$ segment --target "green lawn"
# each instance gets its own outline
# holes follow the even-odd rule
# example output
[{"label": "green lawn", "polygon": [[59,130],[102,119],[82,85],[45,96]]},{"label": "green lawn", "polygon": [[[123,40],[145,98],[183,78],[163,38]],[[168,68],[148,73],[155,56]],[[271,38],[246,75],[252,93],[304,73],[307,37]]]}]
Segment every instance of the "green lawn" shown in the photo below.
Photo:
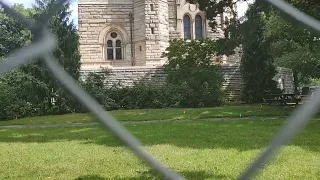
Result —
[{"label": "green lawn", "polygon": [[[155,177],[159,178],[157,174],[144,164],[116,140],[113,135],[100,126],[85,127],[37,128],[13,129],[0,129],[0,179],[79,179],[95,180],[112,179],[151,179]],[[179,172],[189,179],[236,179],[243,171],[266,146],[280,126],[284,124],[285,120],[271,120],[265,121],[258,119],[254,120],[205,122],[177,122],[148,124],[126,125],[127,128],[143,142],[148,150],[171,168]],[[320,120],[312,120],[308,128],[278,155],[274,161],[259,175],[257,179],[299,179],[320,179]]]},{"label": "green lawn", "polygon": [[[241,106],[229,106],[210,108],[188,109],[154,109],[148,110],[144,109],[140,110],[126,110],[112,111],[111,114],[121,121],[135,121],[158,120],[182,120],[186,119],[190,120],[205,119],[225,117],[256,117],[279,116],[287,116],[293,111],[294,107],[287,107],[271,106],[265,105],[261,108],[260,105],[243,105]],[[37,124],[60,123],[71,123],[80,122],[78,123],[97,121],[94,117],[89,114],[67,114],[69,115],[52,116],[29,118],[25,118],[17,120],[5,121],[0,121],[0,125],[29,124]]]}]

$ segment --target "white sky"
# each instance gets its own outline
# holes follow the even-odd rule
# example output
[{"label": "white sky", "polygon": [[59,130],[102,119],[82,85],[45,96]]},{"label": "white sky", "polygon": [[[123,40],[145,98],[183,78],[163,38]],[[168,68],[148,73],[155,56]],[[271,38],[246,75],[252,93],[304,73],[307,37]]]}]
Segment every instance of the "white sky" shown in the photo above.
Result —
[{"label": "white sky", "polygon": [[246,0],[249,2],[242,2],[237,4],[238,8],[238,17],[240,17],[244,16],[246,11],[247,11],[248,7],[248,4],[250,4],[254,2],[256,0]]},{"label": "white sky", "polygon": [[[77,24],[78,14],[78,6],[77,4],[78,0],[71,0],[72,18],[73,19],[75,24]],[[30,7],[34,1],[35,0],[5,0],[5,2],[11,5],[15,3],[21,3],[25,5],[26,7]],[[239,17],[242,17],[245,13],[248,7],[248,3],[247,2],[243,2],[238,4],[238,13]],[[249,0],[250,4],[251,3],[255,0]]]}]

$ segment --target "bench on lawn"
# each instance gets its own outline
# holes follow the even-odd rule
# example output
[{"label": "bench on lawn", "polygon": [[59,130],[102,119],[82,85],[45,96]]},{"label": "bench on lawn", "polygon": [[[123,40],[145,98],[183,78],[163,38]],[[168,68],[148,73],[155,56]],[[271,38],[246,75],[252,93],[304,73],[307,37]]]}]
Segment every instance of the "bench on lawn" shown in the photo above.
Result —
[{"label": "bench on lawn", "polygon": [[287,103],[291,103],[300,104],[298,103],[302,101],[301,100],[300,96],[297,96],[297,94],[291,93],[285,93],[281,94],[272,94],[268,96],[270,97],[266,98],[265,97],[265,101],[270,105],[275,102],[278,102],[282,105],[286,105]]}]

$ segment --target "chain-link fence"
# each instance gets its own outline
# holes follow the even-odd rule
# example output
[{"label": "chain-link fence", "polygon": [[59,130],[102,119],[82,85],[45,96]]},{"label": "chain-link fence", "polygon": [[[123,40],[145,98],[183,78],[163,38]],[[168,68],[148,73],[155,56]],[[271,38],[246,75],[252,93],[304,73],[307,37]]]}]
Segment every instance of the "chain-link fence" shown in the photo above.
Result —
[{"label": "chain-link fence", "polygon": [[[58,63],[53,54],[56,44],[54,35],[50,33],[46,27],[47,22],[57,9],[61,7],[67,0],[59,0],[44,14],[41,22],[33,22],[11,8],[0,0],[0,4],[4,10],[6,14],[13,17],[19,21],[32,32],[36,40],[30,45],[9,55],[7,58],[0,62],[0,74],[7,72],[34,59],[42,59],[55,77],[69,91],[87,108],[100,120],[105,127],[109,129],[138,156],[167,179],[184,179],[181,175],[169,169],[145,150],[139,140],[128,131],[111,115],[106,111],[90,96],[80,87],[77,83]],[[298,133],[304,129],[311,117],[315,115],[320,105],[320,93],[316,93],[316,96],[308,103],[302,106],[289,117],[289,123],[284,126],[270,143],[268,147],[250,166],[242,175],[239,179],[249,179],[259,170],[263,169],[268,162],[281,146],[290,142]],[[313,18],[303,13],[282,0],[264,0],[264,2],[272,5],[281,11],[285,15],[307,27],[311,30],[320,33],[320,23]]]}]

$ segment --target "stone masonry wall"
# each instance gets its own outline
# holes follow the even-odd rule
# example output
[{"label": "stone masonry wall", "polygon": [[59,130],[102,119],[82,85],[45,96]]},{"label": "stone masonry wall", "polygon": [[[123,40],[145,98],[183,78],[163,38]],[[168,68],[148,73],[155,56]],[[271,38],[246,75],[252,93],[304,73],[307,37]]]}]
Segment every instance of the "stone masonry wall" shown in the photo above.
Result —
[{"label": "stone masonry wall", "polygon": [[[176,0],[168,0],[169,8],[168,6],[169,20],[169,37],[170,39],[174,39],[181,38],[181,32],[177,31],[178,20],[177,19],[177,5]],[[181,26],[181,21],[179,21],[179,22]]]},{"label": "stone masonry wall", "polygon": [[291,69],[282,67],[278,67],[277,69],[278,73],[276,75],[273,79],[278,82],[278,87],[284,90],[285,93],[295,93],[294,81],[293,72]]},{"label": "stone masonry wall", "polygon": [[[131,67],[134,60],[136,66],[158,66],[164,64],[166,59],[161,57],[162,54],[169,45],[169,39],[178,38],[183,38],[183,24],[182,19],[185,14],[191,15],[192,19],[192,26],[194,27],[194,20],[196,15],[200,13],[202,17],[205,17],[204,13],[200,11],[195,5],[191,5],[184,0],[177,1],[175,0],[79,0],[78,6],[80,45],[80,50],[82,65],[82,69],[90,69],[98,67]],[[123,41],[124,60],[106,60],[106,36],[113,31],[117,32],[122,37]],[[215,39],[222,36],[222,31],[213,32],[209,26],[208,21],[205,21],[205,25],[204,30],[207,37]],[[131,48],[130,19],[129,13],[133,13],[134,18],[133,31],[134,58],[132,58]],[[237,61],[237,57],[231,57],[230,61],[233,65]],[[223,62],[228,64],[229,58],[224,58]],[[153,10],[150,9],[152,4]]]},{"label": "stone masonry wall", "polygon": [[[131,45],[129,40],[130,30],[130,24],[129,13],[133,11],[133,6],[132,1],[128,0],[111,0],[107,1],[101,0],[79,0],[78,9],[79,21],[80,47],[81,61],[84,63],[83,66],[91,66],[89,67],[100,66],[106,64],[127,66],[131,64]],[[125,48],[124,60],[115,62],[109,62],[105,60],[104,47],[106,43],[105,40],[106,34],[113,30],[116,30],[118,34],[122,35],[123,42],[122,42]]]},{"label": "stone masonry wall", "polygon": [[[197,14],[202,14],[205,18],[205,14],[198,9],[200,8],[193,9],[191,12],[189,3],[186,2],[186,0],[182,0],[178,1],[174,0],[168,0],[169,8],[168,10],[169,14],[169,19],[170,39],[181,38],[183,38],[183,16],[186,14],[190,15],[192,19],[192,26],[194,26],[194,19]],[[210,26],[209,25],[209,21],[206,20],[204,24],[205,25],[204,29],[206,37],[216,39],[219,37],[222,37],[223,33],[221,29],[216,32],[212,30]],[[216,19],[220,20],[220,16]]]},{"label": "stone masonry wall", "polygon": [[[109,82],[111,84],[118,84],[122,86],[133,86],[134,82],[151,82],[155,85],[161,85],[164,81],[165,75],[162,67],[132,67],[126,68],[111,68],[111,74]],[[227,100],[232,101],[239,101],[242,91],[243,87],[243,83],[242,78],[240,71],[239,66],[222,65],[223,76],[225,81],[223,87]],[[283,79],[285,90],[285,92],[290,93],[294,93],[294,88],[292,70],[285,68],[278,67],[277,69],[279,73],[275,76],[275,80],[279,79]],[[82,75],[84,78],[86,74],[94,71],[82,71]],[[100,72],[97,69],[96,72]]]},{"label": "stone masonry wall", "polygon": [[[168,4],[167,0],[145,0],[146,4],[145,14],[146,34],[146,65],[154,65],[156,64],[161,65],[161,56],[163,52],[164,52],[168,45],[169,37],[169,33],[168,10]],[[151,9],[151,5],[153,5],[153,9]]]},{"label": "stone masonry wall", "polygon": [[145,11],[146,5],[144,1],[138,0],[134,0],[134,12],[133,10],[134,16],[134,33],[133,31],[134,36],[135,50],[135,61],[138,62],[142,62],[139,64],[145,65],[146,53],[146,43],[145,39],[146,33],[145,31],[146,27],[145,20],[146,22]]},{"label": "stone masonry wall", "polygon": [[157,56],[161,58],[163,51],[164,53],[166,49],[169,45],[169,9],[169,5],[167,0],[159,0],[159,10],[158,8],[159,16],[159,37],[155,37],[160,41],[160,48],[161,49],[157,50]]}]

